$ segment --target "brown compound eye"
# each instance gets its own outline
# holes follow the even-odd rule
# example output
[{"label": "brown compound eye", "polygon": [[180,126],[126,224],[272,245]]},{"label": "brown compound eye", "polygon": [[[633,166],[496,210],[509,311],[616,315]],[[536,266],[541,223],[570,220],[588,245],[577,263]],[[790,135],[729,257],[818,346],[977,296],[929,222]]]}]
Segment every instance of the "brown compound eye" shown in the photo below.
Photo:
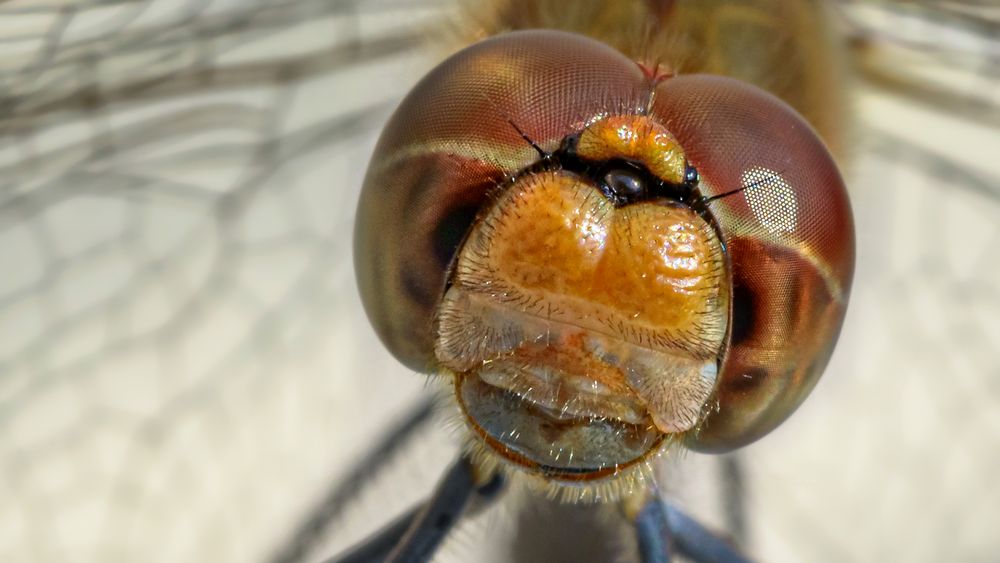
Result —
[{"label": "brown compound eye", "polygon": [[741,190],[706,204],[726,244],[733,290],[730,342],[722,357],[716,394],[719,409],[709,414],[700,431],[689,436],[686,444],[700,450],[723,451],[751,442],[778,426],[805,398],[819,378],[835,346],[846,308],[854,267],[854,227],[849,201],[841,176],[826,147],[811,128],[794,110],[770,94],[730,78],[702,75],[676,77],[658,85],[652,113],[676,136],[688,159],[700,174],[699,191],[707,198]]},{"label": "brown compound eye", "polygon": [[565,32],[536,31],[505,34],[467,48],[432,71],[405,99],[382,134],[362,190],[355,236],[355,264],[364,307],[379,336],[396,357],[416,371],[454,373],[456,396],[470,425],[490,450],[524,469],[558,480],[577,481],[617,475],[674,440],[700,450],[723,451],[744,445],[773,429],[801,403],[822,372],[842,323],[853,269],[853,228],[844,186],[829,153],[803,119],[776,98],[738,81],[696,74],[653,81],[636,63],[598,42]]}]

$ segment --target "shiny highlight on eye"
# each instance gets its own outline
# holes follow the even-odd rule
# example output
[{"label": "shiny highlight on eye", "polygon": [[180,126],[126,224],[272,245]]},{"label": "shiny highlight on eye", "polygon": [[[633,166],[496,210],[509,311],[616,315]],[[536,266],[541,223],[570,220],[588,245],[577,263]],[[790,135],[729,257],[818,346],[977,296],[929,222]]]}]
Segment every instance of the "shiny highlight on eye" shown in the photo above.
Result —
[{"label": "shiny highlight on eye", "polygon": [[798,225],[798,212],[795,192],[789,184],[775,171],[761,167],[752,167],[742,174],[743,185],[748,187],[743,192],[754,215],[763,227],[770,233],[791,233],[795,231]]}]

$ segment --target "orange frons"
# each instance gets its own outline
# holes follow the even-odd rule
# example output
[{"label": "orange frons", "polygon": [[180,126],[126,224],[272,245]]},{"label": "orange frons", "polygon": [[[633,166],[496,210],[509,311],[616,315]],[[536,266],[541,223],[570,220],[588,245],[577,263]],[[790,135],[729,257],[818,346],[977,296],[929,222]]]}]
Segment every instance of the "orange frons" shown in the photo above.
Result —
[{"label": "orange frons", "polygon": [[[492,217],[490,267],[496,274],[521,290],[559,301],[566,312],[587,303],[604,307],[606,312],[614,311],[615,323],[639,324],[654,330],[668,330],[694,334],[706,330],[706,311],[712,310],[719,291],[719,276],[723,267],[721,251],[713,230],[689,209],[646,202],[616,209],[598,191],[569,176],[546,172],[522,184],[495,210],[501,217]],[[562,302],[567,297],[579,305]]]}]

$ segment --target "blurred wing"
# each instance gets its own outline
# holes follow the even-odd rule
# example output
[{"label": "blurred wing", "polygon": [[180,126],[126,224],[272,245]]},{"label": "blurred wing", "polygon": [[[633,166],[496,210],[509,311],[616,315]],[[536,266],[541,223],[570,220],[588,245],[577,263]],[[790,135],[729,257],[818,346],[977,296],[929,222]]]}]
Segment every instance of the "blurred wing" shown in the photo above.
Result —
[{"label": "blurred wing", "polygon": [[799,413],[772,436],[747,450],[757,547],[770,560],[986,560],[996,557],[1000,544],[992,530],[1000,519],[1000,494],[990,483],[1000,463],[1000,356],[1000,172],[1000,72],[1000,22],[995,4],[968,2],[916,2],[895,4],[870,2],[838,5],[853,41],[857,78],[854,100],[859,120],[853,166],[847,171],[858,232],[858,269],[842,340],[826,375]]},{"label": "blurred wing", "polygon": [[[351,501],[350,512],[317,527],[319,539],[296,533],[301,523],[324,513],[327,492],[422,393],[423,380],[389,359],[368,327],[354,290],[350,240],[357,191],[380,121],[434,58],[421,44],[428,24],[448,16],[448,7],[425,1],[367,0],[56,2],[23,0],[0,5],[0,347],[0,560],[248,561],[296,551],[314,558],[339,551],[426,493],[456,447],[447,430],[436,429],[411,443]],[[994,532],[1000,498],[990,483],[1000,464],[1000,360],[1000,190],[997,14],[986,2],[871,4],[837,4],[860,61],[856,100],[860,116],[851,184],[859,233],[859,268],[843,340],[827,375],[799,413],[767,439],[746,449],[750,549],[765,560],[990,559],[1000,547]],[[507,560],[482,540],[502,541],[515,519],[503,510],[463,528],[441,557],[467,560],[480,549]],[[683,500],[712,520],[714,497],[699,470],[712,459],[691,455],[665,472]]]},{"label": "blurred wing", "polygon": [[[0,2],[0,330],[0,559],[8,561],[247,561],[262,558],[281,542],[351,452],[362,450],[344,431],[354,425],[377,431],[392,421],[368,409],[364,420],[352,405],[371,403],[380,391],[363,380],[389,368],[356,302],[350,251],[357,191],[378,125],[417,75],[414,49],[425,34],[419,23],[436,12],[422,3],[329,1],[51,1]],[[401,400],[388,396],[388,411]]]}]

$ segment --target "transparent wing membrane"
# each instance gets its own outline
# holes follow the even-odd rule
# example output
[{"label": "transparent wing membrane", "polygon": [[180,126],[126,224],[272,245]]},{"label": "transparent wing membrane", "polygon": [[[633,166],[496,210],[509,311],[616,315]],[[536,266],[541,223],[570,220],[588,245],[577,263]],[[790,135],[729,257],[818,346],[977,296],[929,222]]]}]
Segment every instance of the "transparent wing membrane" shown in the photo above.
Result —
[{"label": "transparent wing membrane", "polygon": [[[389,366],[366,331],[355,297],[349,242],[357,189],[375,132],[405,85],[414,79],[412,50],[423,31],[417,22],[433,10],[420,4],[327,2],[197,2],[1,3],[0,22],[6,38],[0,65],[0,497],[0,558],[21,561],[255,560],[275,549],[359,444],[348,441],[352,415],[345,405],[371,404],[379,388],[365,387],[361,377]],[[376,431],[392,421],[369,410],[366,426]],[[389,396],[388,413],[404,398]]]},{"label": "transparent wing membrane", "polygon": [[[454,21],[451,3],[423,0],[208,0],[88,1],[0,0],[0,499],[0,561],[313,561],[336,554],[376,530],[428,494],[461,445],[460,422],[445,403],[386,455],[370,455],[380,439],[432,396],[436,387],[390,358],[369,327],[356,292],[350,242],[359,188],[379,127],[405,92],[441,55],[442,23]],[[1000,105],[1000,19],[988,2],[842,2],[832,6],[853,48],[852,102],[858,116],[846,171],[858,233],[858,268],[841,342],[822,381],[800,410],[775,432],[729,459],[684,453],[665,460],[657,474],[670,497],[711,526],[744,537],[750,555],[765,561],[992,560],[999,550],[1000,492],[992,484],[1000,467]],[[560,505],[515,489],[508,499],[462,523],[438,554],[441,561],[605,560],[634,553],[634,543],[608,508]]]}]

